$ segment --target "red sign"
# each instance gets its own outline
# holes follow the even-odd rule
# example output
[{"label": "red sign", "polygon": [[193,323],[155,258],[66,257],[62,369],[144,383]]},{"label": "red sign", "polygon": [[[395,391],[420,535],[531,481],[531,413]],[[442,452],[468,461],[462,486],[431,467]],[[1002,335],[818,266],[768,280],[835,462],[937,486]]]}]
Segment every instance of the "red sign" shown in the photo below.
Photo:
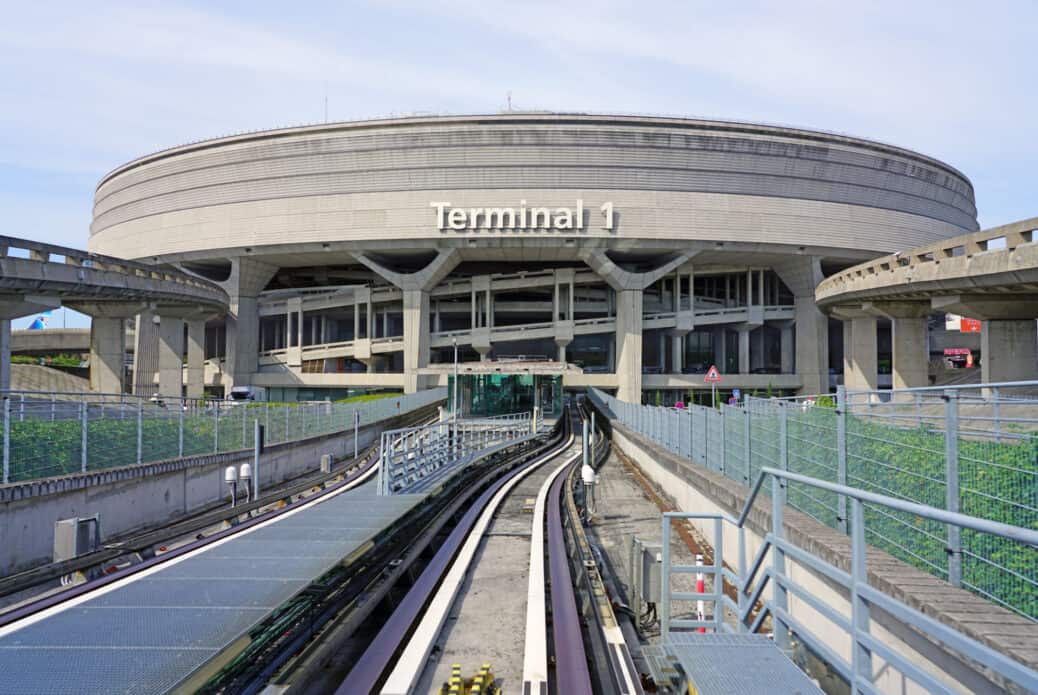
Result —
[{"label": "red sign", "polygon": [[721,381],[721,376],[716,366],[712,365],[705,376],[704,381],[708,383],[716,383]]},{"label": "red sign", "polygon": [[980,320],[962,317],[960,321],[960,332],[979,333],[982,331],[982,324]]}]

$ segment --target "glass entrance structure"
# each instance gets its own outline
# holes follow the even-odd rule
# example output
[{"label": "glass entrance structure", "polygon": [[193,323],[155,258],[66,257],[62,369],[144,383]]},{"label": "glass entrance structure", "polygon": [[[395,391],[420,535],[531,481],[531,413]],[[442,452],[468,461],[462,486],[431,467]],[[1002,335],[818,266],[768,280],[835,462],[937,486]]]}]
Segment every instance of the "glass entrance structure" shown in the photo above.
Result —
[{"label": "glass entrance structure", "polygon": [[[461,417],[482,417],[532,411],[536,405],[542,417],[558,416],[562,411],[562,376],[546,374],[500,374],[477,373],[459,375],[458,394],[461,406],[460,411]],[[455,376],[451,373],[448,378],[448,393],[449,409],[453,411],[454,386]]]}]

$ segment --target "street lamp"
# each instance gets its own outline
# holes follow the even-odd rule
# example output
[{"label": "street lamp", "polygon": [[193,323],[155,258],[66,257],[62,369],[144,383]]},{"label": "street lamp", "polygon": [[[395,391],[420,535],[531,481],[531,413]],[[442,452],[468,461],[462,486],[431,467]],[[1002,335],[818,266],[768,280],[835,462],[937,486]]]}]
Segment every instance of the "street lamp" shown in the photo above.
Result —
[{"label": "street lamp", "polygon": [[459,408],[458,397],[458,382],[459,378],[458,365],[458,350],[457,337],[453,337],[452,340],[454,352],[454,376],[452,404],[453,416],[453,444],[457,447],[458,424],[457,426]]}]

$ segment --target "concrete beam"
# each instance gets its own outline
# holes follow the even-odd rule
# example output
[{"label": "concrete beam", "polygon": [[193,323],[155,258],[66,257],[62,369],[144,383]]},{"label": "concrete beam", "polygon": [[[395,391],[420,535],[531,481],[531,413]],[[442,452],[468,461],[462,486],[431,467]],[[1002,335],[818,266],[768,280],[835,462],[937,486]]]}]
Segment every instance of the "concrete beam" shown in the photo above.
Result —
[{"label": "concrete beam", "polygon": [[61,306],[61,300],[55,297],[22,295],[0,295],[0,319],[11,319],[56,309]]},{"label": "concrete beam", "polygon": [[975,319],[1006,320],[1038,319],[1038,295],[1015,294],[995,295],[957,295],[932,298],[931,304],[934,311],[959,314]]},{"label": "concrete beam", "polygon": [[641,273],[636,273],[625,270],[612,261],[605,252],[599,249],[584,251],[582,258],[600,277],[616,291],[629,290],[644,290],[658,280],[684,264],[700,252],[690,251],[677,253],[664,263],[652,271]]}]

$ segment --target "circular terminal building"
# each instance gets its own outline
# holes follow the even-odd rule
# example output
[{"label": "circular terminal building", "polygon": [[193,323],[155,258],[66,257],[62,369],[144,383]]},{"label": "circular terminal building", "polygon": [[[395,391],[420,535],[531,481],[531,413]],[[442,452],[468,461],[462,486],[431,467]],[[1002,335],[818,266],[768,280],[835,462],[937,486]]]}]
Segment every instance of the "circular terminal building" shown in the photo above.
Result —
[{"label": "circular terminal building", "polygon": [[158,316],[160,308],[137,316],[135,383],[138,393],[174,388],[164,383],[163,355],[188,356],[187,391],[264,388],[276,399],[337,397],[356,388],[401,388],[409,391],[447,383],[457,348],[462,368],[482,374],[534,371],[558,375],[565,387],[599,386],[633,402],[652,392],[708,391],[703,375],[716,364],[725,390],[819,393],[830,388],[830,343],[843,340],[814,302],[814,289],[824,276],[874,257],[978,229],[972,185],[962,173],[939,161],[902,148],[836,134],[773,126],[685,119],[545,113],[506,113],[486,116],[403,118],[280,129],[197,142],[137,159],[108,174],[97,187],[89,247],[95,252],[177,266],[222,284],[231,299],[229,315]]}]

